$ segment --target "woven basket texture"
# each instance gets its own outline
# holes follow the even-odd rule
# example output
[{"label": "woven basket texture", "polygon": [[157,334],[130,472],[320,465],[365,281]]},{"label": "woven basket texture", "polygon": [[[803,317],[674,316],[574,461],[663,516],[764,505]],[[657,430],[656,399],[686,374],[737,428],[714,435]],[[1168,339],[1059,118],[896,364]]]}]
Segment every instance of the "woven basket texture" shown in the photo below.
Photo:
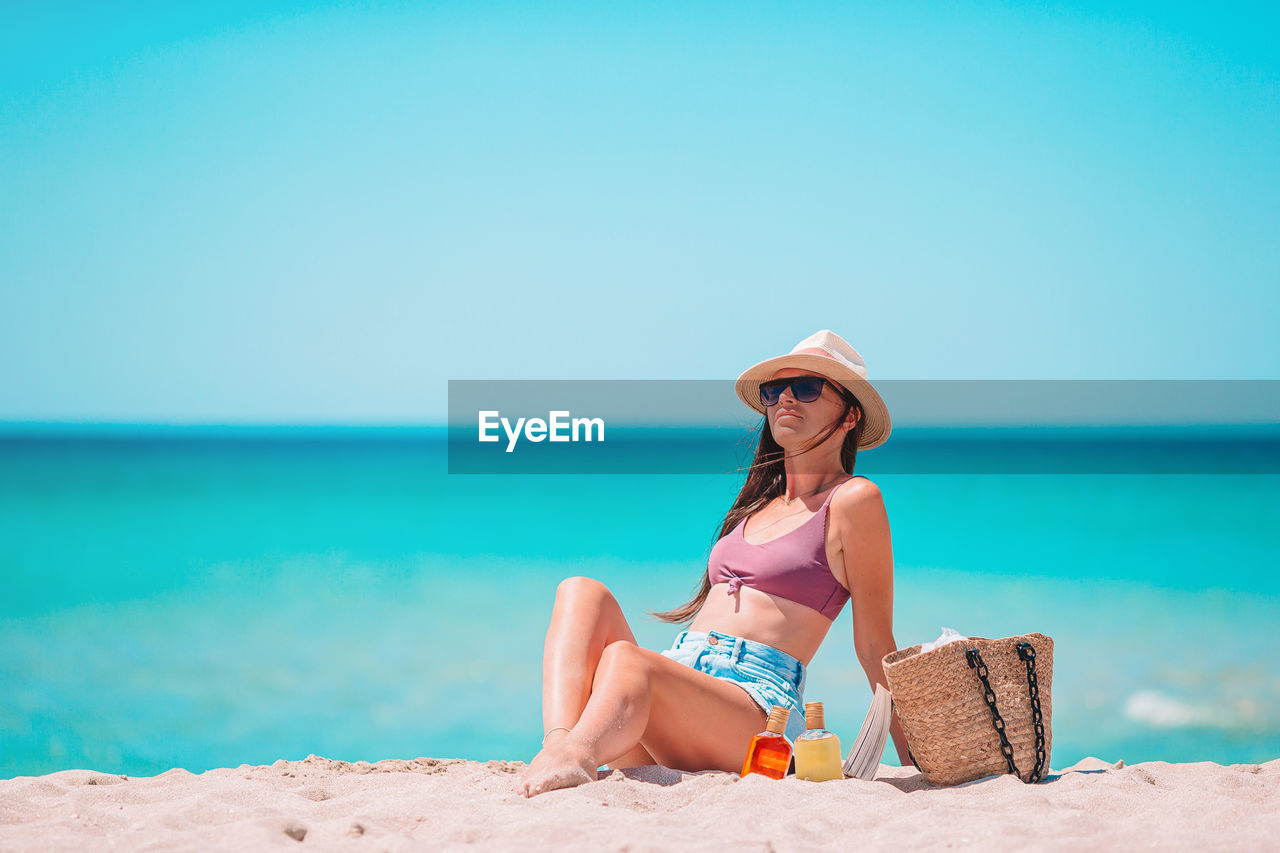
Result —
[{"label": "woven basket texture", "polygon": [[1051,750],[1051,689],[1053,662],[1053,640],[1040,633],[995,639],[976,638],[948,643],[922,654],[919,645],[892,652],[882,660],[895,710],[912,753],[927,782],[933,785],[953,785],[1009,771],[976,668],[969,667],[965,651],[976,646],[984,662],[1021,780],[1028,781],[1035,767],[1035,733],[1025,664],[1017,655],[1016,644],[1026,641],[1033,646],[1044,737],[1045,760],[1042,773],[1048,773]]}]

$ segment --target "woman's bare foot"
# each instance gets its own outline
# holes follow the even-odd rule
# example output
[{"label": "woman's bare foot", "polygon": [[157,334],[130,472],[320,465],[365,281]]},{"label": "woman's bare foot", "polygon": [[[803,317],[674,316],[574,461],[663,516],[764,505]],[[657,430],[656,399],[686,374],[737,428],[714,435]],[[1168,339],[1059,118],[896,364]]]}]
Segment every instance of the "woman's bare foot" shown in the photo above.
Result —
[{"label": "woman's bare foot", "polygon": [[517,783],[515,791],[527,798],[556,789],[572,787],[597,780],[598,763],[590,754],[585,744],[570,733],[561,730],[552,732],[544,746],[531,762],[527,771]]}]

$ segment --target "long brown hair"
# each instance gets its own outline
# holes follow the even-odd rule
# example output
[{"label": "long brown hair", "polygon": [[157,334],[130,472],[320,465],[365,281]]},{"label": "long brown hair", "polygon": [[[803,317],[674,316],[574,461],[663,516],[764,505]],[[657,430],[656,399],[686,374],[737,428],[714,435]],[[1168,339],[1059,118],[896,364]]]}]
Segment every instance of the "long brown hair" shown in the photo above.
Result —
[{"label": "long brown hair", "polygon": [[[755,432],[758,438],[754,459],[748,470],[748,475],[733,505],[719,526],[713,544],[734,529],[741,520],[758,510],[785,491],[785,476],[784,451],[774,438],[766,415]],[[841,467],[847,473],[853,473],[859,442],[864,430],[864,414],[861,406],[853,395],[837,386],[845,404],[843,411],[831,424],[825,433],[799,452],[807,452],[820,445],[836,432],[852,411],[856,411],[858,416],[856,424],[847,434],[841,448]],[[691,600],[677,608],[661,612],[648,611],[651,616],[669,623],[681,623],[691,620],[703,606],[712,586],[708,571],[701,572],[701,585]],[[749,433],[747,441],[754,440]]]}]

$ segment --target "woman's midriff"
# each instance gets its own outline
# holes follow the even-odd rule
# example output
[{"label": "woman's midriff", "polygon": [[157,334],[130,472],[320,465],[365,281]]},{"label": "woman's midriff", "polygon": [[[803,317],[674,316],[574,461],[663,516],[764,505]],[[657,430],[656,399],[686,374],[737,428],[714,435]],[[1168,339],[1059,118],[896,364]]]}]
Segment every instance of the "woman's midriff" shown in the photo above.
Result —
[{"label": "woman's midriff", "polygon": [[832,624],[824,615],[808,607],[743,585],[735,596],[726,595],[728,584],[713,584],[707,599],[689,627],[690,632],[716,630],[768,645],[787,653],[807,666],[821,645]]}]

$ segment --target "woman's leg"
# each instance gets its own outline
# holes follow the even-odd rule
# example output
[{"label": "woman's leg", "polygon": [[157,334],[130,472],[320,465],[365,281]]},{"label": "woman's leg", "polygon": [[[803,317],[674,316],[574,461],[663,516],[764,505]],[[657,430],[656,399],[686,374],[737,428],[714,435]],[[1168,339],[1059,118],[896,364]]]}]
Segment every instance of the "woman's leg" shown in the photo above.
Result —
[{"label": "woman's leg", "polygon": [[767,715],[741,687],[627,642],[613,642],[602,651],[588,702],[571,732],[558,732],[535,758],[515,789],[526,797],[595,780],[595,768],[626,753],[640,741],[657,762],[676,769],[740,771],[751,737],[764,729]]},{"label": "woman's leg", "polygon": [[[544,644],[542,709],[545,733],[559,726],[572,728],[578,721],[588,701],[599,662],[605,648],[615,642],[624,641],[636,646],[636,640],[615,598],[604,584],[588,577],[570,577],[558,585],[550,624]],[[609,767],[617,768],[656,763],[638,742],[634,749],[615,757]],[[561,728],[546,737],[549,744],[567,733]]]}]

